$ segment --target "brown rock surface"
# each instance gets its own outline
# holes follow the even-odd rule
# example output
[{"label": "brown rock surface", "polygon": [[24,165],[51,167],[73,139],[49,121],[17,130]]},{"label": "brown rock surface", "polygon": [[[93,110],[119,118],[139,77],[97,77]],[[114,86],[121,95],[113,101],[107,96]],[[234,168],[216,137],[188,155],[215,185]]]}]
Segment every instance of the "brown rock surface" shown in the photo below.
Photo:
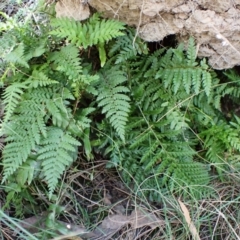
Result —
[{"label": "brown rock surface", "polygon": [[198,44],[198,57],[209,57],[209,62],[214,69],[222,69],[231,68],[236,65],[240,65],[240,0],[177,0],[60,0],[63,1],[74,2],[79,1],[79,4],[88,4],[99,12],[102,12],[105,17],[117,19],[135,27],[142,38],[147,41],[159,41],[171,34],[176,34],[180,42],[185,41],[192,35]]}]

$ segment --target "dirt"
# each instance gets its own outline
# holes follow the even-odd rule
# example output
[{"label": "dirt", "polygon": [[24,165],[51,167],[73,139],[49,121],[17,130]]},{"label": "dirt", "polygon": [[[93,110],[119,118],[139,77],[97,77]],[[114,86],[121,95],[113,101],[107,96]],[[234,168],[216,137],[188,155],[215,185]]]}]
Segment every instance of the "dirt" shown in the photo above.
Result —
[{"label": "dirt", "polygon": [[[136,28],[140,36],[145,40],[150,42],[155,41],[159,41],[171,34],[175,34],[179,42],[187,40],[191,35],[195,38],[198,45],[198,51],[197,53],[199,57],[208,57],[210,65],[215,69],[225,69],[233,67],[240,64],[240,0],[192,0],[188,1],[182,0],[60,0],[56,7],[62,6],[61,12],[65,16],[71,16],[78,20],[82,20],[89,16],[89,6],[95,9],[99,12],[102,12],[105,17],[117,19],[127,24]],[[69,9],[73,9],[72,13]]]}]

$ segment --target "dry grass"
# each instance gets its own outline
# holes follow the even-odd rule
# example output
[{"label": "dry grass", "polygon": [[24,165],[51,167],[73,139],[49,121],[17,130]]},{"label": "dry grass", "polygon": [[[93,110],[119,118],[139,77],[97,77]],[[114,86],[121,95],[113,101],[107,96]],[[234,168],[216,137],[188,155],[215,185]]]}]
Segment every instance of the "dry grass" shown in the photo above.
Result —
[{"label": "dry grass", "polygon": [[[98,160],[94,164],[86,162],[73,168],[67,172],[63,183],[57,192],[55,203],[46,202],[45,205],[55,204],[64,208],[59,213],[55,215],[57,221],[68,224],[72,227],[78,236],[84,239],[84,235],[88,239],[116,239],[123,240],[132,239],[136,240],[151,239],[161,240],[166,239],[193,239],[193,230],[189,225],[186,214],[188,213],[196,232],[195,239],[207,240],[220,239],[227,239],[231,240],[240,239],[240,212],[239,208],[240,202],[240,189],[238,184],[233,182],[225,183],[215,182],[213,186],[215,190],[215,197],[208,198],[204,198],[200,200],[192,199],[187,200],[179,199],[175,196],[170,194],[162,196],[162,201],[158,203],[151,202],[146,199],[140,198],[127,187],[123,184],[116,171],[105,169],[106,160]],[[6,218],[2,227],[2,234],[5,239],[16,239],[16,236],[11,235],[16,227],[11,224]],[[100,235],[96,229],[101,228],[102,232],[107,230],[102,227],[103,223],[108,225],[113,230],[105,236]],[[45,239],[47,228],[42,226],[38,231],[37,239]],[[128,217],[133,213],[138,213],[139,208],[145,215],[135,217],[133,220]],[[38,187],[38,196],[36,191],[34,192],[36,199],[41,199],[45,192],[40,192]],[[116,221],[124,219],[124,223],[110,221],[111,217],[115,217]],[[146,220],[142,221],[147,216],[154,221]],[[186,210],[183,210],[180,203],[184,204]],[[60,239],[69,239],[62,237],[68,234],[62,234]],[[26,230],[33,234],[32,229],[28,228]],[[135,221],[139,221],[138,225],[133,225]],[[48,208],[48,214],[52,213]],[[54,232],[54,228],[48,230]],[[19,239],[31,239],[23,237]],[[6,222],[9,222],[7,227]]]}]

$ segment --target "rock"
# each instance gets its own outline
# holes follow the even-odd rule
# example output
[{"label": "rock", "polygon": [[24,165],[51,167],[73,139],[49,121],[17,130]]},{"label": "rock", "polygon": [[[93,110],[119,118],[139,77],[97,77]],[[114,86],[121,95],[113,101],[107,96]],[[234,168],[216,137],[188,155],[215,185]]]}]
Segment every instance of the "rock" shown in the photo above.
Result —
[{"label": "rock", "polygon": [[66,17],[73,18],[73,19],[81,21],[86,19],[89,18],[90,14],[89,5],[84,3],[86,2],[83,0],[60,0],[62,1],[58,1],[55,7],[57,17]]},{"label": "rock", "polygon": [[[193,36],[198,46],[198,57],[208,57],[212,67],[216,69],[225,69],[234,67],[236,65],[240,65],[240,0],[194,0],[190,1],[180,0],[87,0],[61,0],[61,3],[77,2],[81,5],[86,5],[83,2],[88,4],[99,12],[103,13],[104,17],[117,19],[135,27],[140,37],[147,41],[159,41],[171,34],[175,34],[179,42],[186,42],[190,36]],[[88,16],[82,13],[82,9],[77,10],[75,6],[73,10],[82,16]],[[64,14],[69,16],[74,15],[68,13],[70,8],[65,7]],[[221,36],[220,38],[216,36]]]}]

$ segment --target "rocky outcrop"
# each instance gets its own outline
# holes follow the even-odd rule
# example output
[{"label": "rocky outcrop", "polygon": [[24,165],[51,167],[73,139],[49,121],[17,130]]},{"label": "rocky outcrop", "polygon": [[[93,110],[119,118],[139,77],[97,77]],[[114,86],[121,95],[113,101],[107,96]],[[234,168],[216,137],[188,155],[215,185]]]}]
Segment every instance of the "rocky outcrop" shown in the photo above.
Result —
[{"label": "rocky outcrop", "polygon": [[191,35],[195,38],[198,45],[198,57],[208,57],[209,61],[213,68],[218,69],[224,69],[231,68],[236,65],[240,65],[240,0],[188,0],[190,1],[182,0],[62,0],[59,2],[76,2],[85,8],[87,4],[98,11],[103,13],[106,18],[114,18],[124,22],[136,28],[139,35],[146,41],[159,41],[168,35],[175,34],[180,41],[186,41]]}]

